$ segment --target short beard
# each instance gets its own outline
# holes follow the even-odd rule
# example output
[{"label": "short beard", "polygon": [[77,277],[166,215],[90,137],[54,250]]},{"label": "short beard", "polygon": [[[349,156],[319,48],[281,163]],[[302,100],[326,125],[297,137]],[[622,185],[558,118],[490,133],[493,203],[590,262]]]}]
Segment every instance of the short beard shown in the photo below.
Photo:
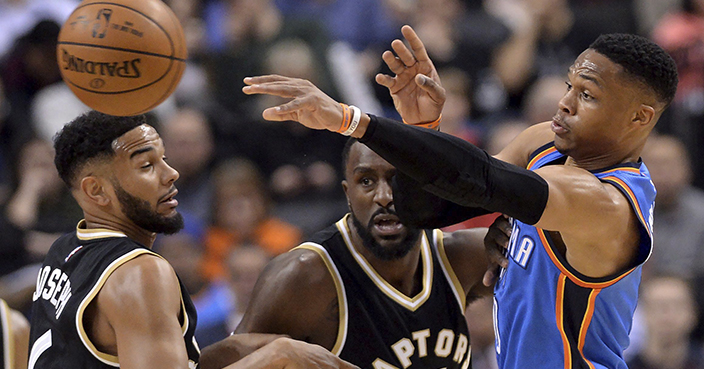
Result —
[{"label": "short beard", "polygon": [[363,246],[369,250],[375,257],[385,261],[390,261],[400,259],[407,255],[413,248],[417,244],[421,231],[420,229],[410,227],[406,226],[407,232],[406,236],[395,245],[391,247],[384,247],[377,242],[371,234],[371,230],[374,225],[373,219],[376,215],[385,213],[396,214],[392,211],[389,211],[384,209],[380,209],[371,216],[368,226],[364,227],[355,215],[351,213],[352,220],[358,234],[362,240]]},{"label": "short beard", "polygon": [[125,215],[130,220],[138,226],[150,232],[169,235],[174,234],[181,230],[184,226],[183,218],[181,214],[177,212],[175,216],[169,217],[163,216],[152,210],[149,202],[136,197],[130,194],[126,191],[115,181],[113,184],[116,192],[117,198]]}]

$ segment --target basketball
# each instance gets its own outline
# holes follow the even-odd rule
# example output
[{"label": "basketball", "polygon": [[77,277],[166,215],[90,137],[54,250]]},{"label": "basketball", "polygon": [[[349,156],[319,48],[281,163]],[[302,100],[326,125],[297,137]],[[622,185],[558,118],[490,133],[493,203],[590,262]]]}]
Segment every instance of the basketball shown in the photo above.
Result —
[{"label": "basketball", "polygon": [[187,54],[184,32],[178,20],[169,7],[160,0],[86,0],[81,2],[63,25],[58,37],[57,56],[62,77],[76,96],[89,107],[109,115],[126,116],[142,114],[154,108],[166,99],[176,88],[185,68]]}]

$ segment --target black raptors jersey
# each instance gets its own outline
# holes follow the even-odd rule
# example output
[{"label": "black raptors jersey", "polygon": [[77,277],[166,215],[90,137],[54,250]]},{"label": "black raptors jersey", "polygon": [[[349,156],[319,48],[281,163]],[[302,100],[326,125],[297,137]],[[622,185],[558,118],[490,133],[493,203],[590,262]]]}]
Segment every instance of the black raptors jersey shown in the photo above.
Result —
[{"label": "black raptors jersey", "polygon": [[348,215],[334,225],[314,235],[312,240],[298,247],[316,251],[324,260],[335,282],[338,298],[340,317],[337,340],[332,352],[340,357],[365,369],[419,368],[436,369],[466,368],[470,366],[471,350],[467,325],[464,315],[465,295],[447,259],[442,242],[442,234],[439,230],[422,232],[421,256],[422,280],[422,289],[415,297],[406,296],[382,279],[366,260],[352,246],[350,232],[346,222]]},{"label": "black raptors jersey", "polygon": [[[38,274],[37,285],[33,298],[30,338],[30,348],[29,369],[70,368],[92,369],[118,367],[118,358],[98,350],[86,333],[83,318],[86,308],[96,296],[112,272],[126,262],[144,254],[156,254],[130,239],[120,232],[104,229],[85,229],[83,220],[78,225],[76,232],[62,236],[52,245]],[[189,367],[196,368],[199,357],[199,349],[194,337],[196,322],[196,312],[192,302],[182,284],[181,287],[182,315],[181,325],[189,360]]]},{"label": "black raptors jersey", "polygon": [[4,300],[0,299],[0,369],[8,369],[15,368],[14,357],[14,338],[12,330],[11,331],[10,309]]}]

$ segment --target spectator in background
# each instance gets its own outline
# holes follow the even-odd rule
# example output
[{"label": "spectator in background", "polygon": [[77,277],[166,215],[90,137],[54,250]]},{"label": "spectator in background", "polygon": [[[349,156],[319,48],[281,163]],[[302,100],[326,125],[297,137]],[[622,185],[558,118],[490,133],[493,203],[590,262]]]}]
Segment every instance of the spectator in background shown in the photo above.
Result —
[{"label": "spectator in background", "polygon": [[204,252],[204,246],[197,232],[189,232],[186,225],[186,230],[174,235],[160,236],[155,246],[155,250],[169,262],[185,287],[192,299],[198,315],[198,320],[195,332],[195,336],[200,346],[204,347],[228,336],[229,332],[223,328],[227,321],[228,316],[234,305],[234,299],[228,285],[224,279],[209,281],[202,274],[202,267]]},{"label": "spectator in background", "polygon": [[228,319],[226,333],[228,334],[236,329],[243,317],[246,309],[249,304],[254,287],[259,276],[271,258],[271,255],[258,245],[250,244],[243,245],[233,250],[227,257],[228,280],[230,287],[235,299],[235,303]]},{"label": "spectator in background", "polygon": [[2,275],[18,268],[29,262],[42,260],[54,240],[61,234],[71,231],[82,217],[82,211],[60,179],[53,164],[54,152],[50,142],[36,139],[23,146],[17,168],[18,186],[10,197],[2,214],[3,220],[7,227],[1,238],[3,244],[2,249],[8,253],[2,259]]},{"label": "spectator in background", "polygon": [[552,120],[556,107],[564,95],[567,88],[564,77],[555,75],[547,75],[540,78],[528,88],[521,110],[523,119],[531,124]]},{"label": "spectator in background", "polygon": [[704,369],[704,355],[700,344],[692,341],[690,335],[697,321],[697,310],[692,287],[688,281],[679,277],[663,275],[644,280],[639,305],[647,330],[647,336],[640,352],[628,362],[628,368],[633,369]]},{"label": "spectator in background", "polygon": [[0,60],[11,49],[15,41],[24,34],[31,30],[33,26],[42,20],[47,19],[55,22],[61,24],[65,21],[78,4],[80,0],[4,0],[0,2],[0,38]]},{"label": "spectator in background", "polygon": [[512,36],[498,51],[495,67],[496,72],[510,96],[508,107],[517,110],[522,106],[526,91],[538,79],[544,76],[563,75],[581,51],[587,48],[591,42],[601,34],[618,32],[623,33],[634,33],[636,27],[632,7],[632,0],[495,0],[486,2],[489,11],[504,21],[512,29]]},{"label": "spectator in background", "polygon": [[37,24],[26,34],[18,39],[13,48],[0,62],[0,77],[4,84],[6,97],[10,108],[2,129],[2,143],[10,152],[9,161],[16,162],[20,148],[34,136],[30,117],[31,104],[35,94],[43,88],[61,80],[57,58],[57,41],[60,25],[53,21],[42,21]]},{"label": "spectator in background", "polygon": [[704,265],[701,261],[704,257],[704,192],[691,186],[692,173],[688,154],[682,142],[673,136],[653,135],[648,140],[642,153],[643,160],[649,168],[652,180],[657,190],[656,204],[654,212],[654,241],[655,247],[649,262],[645,266],[646,271],[674,274],[692,278],[698,274],[704,274]]},{"label": "spectator in background", "polygon": [[[673,116],[660,125],[659,130],[664,133],[672,134],[683,140],[693,158],[699,158],[704,157],[704,147],[701,143],[704,136],[704,128],[701,123],[704,119],[704,0],[683,0],[680,8],[665,16],[655,29],[652,38],[671,54],[677,65],[680,76],[677,93],[673,106]],[[704,162],[700,160],[693,163],[693,183],[700,188],[704,188]]]},{"label": "spectator in background", "polygon": [[272,0],[212,0],[206,3],[204,10],[204,17],[206,34],[205,43],[208,49],[203,62],[208,66],[215,99],[229,110],[242,115],[246,119],[259,119],[260,112],[253,109],[252,98],[242,94],[240,90],[244,85],[242,81],[244,77],[263,73],[266,55],[272,46],[282,40],[300,39],[310,47],[314,55],[313,59],[321,62],[314,71],[320,86],[330,94],[336,95],[335,89],[326,60],[326,55],[329,45],[329,39],[324,27],[319,21],[286,16],[277,8]]},{"label": "spectator in background", "polygon": [[271,215],[271,201],[259,169],[251,161],[244,159],[232,159],[222,163],[213,171],[214,190],[216,201],[213,205],[213,222],[206,234],[205,276],[212,280],[226,277],[226,267],[227,255],[234,249],[246,244],[258,244],[271,255],[277,255],[287,251],[298,244],[303,236],[298,228]]},{"label": "spectator in background", "polygon": [[192,108],[181,108],[165,121],[160,130],[165,146],[170,148],[166,154],[169,160],[169,164],[180,173],[179,184],[179,208],[197,218],[200,223],[211,224],[211,211],[213,200],[213,185],[210,175],[213,156],[214,142],[210,124],[206,115],[202,111]]},{"label": "spectator in background", "polygon": [[458,68],[450,67],[438,71],[439,76],[444,83],[444,87],[446,92],[446,105],[443,110],[442,131],[463,139],[477,145],[481,145],[484,133],[479,125],[473,124],[470,118],[472,110],[471,81],[468,73]]}]

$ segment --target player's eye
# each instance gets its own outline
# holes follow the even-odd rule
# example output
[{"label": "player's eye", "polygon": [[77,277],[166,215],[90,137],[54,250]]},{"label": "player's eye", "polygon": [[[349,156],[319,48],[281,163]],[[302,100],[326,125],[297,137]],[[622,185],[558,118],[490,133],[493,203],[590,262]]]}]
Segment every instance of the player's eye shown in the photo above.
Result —
[{"label": "player's eye", "polygon": [[569,82],[565,81],[565,83],[567,87],[567,91],[570,91],[572,88],[572,84]]}]

